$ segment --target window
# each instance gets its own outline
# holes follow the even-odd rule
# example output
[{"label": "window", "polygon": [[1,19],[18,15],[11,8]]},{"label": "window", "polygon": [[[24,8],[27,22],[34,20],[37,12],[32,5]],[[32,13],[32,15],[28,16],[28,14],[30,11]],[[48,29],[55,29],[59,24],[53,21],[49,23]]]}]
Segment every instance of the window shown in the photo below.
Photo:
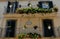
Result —
[{"label": "window", "polygon": [[41,1],[39,2],[38,3],[38,7],[41,8],[53,8],[53,2],[51,1]]},{"label": "window", "polygon": [[15,37],[15,30],[16,24],[16,20],[7,20],[6,25],[6,32],[5,37]]},{"label": "window", "polygon": [[43,19],[43,23],[44,33],[44,37],[52,37],[53,36],[54,37],[55,36],[54,32],[54,28],[53,21],[52,19]]},{"label": "window", "polygon": [[8,13],[14,13],[18,7],[18,2],[17,1],[15,2],[9,2],[8,0],[7,12]]}]

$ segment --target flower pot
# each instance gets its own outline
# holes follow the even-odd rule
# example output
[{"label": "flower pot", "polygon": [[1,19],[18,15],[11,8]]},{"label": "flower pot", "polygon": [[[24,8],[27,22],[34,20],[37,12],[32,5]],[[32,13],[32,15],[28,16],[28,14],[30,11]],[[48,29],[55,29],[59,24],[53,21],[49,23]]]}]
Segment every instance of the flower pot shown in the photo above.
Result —
[{"label": "flower pot", "polygon": [[40,39],[42,38],[37,38]]}]

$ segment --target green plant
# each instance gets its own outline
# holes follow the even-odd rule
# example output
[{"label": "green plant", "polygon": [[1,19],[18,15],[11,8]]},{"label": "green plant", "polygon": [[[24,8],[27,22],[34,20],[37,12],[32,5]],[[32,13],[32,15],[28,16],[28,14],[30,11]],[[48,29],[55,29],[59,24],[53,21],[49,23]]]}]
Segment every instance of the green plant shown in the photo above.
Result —
[{"label": "green plant", "polygon": [[31,33],[26,34],[29,35],[30,38],[32,38],[33,34]]},{"label": "green plant", "polygon": [[22,14],[23,13],[23,9],[17,9],[16,12]]},{"label": "green plant", "polygon": [[52,13],[52,9],[48,9],[48,13]]},{"label": "green plant", "polygon": [[23,39],[23,35],[20,34],[18,37],[18,39]]},{"label": "green plant", "polygon": [[42,36],[38,35],[40,34],[34,33],[28,33],[29,37],[33,39],[35,39]]},{"label": "green plant", "polygon": [[29,33],[25,34],[26,33],[23,34],[19,34],[18,39],[23,39],[25,37],[29,37],[33,39],[35,39],[39,37],[41,37],[41,35],[36,33]]},{"label": "green plant", "polygon": [[34,33],[32,37],[34,39],[38,38],[38,34],[36,33]]},{"label": "green plant", "polygon": [[58,12],[58,8],[55,7],[53,8],[55,12]]},{"label": "green plant", "polygon": [[18,39],[22,39],[27,36],[25,35],[27,34],[19,34]]},{"label": "green plant", "polygon": [[[25,14],[32,13],[30,14],[39,13],[51,13],[52,11],[52,9],[48,9],[40,8],[30,8],[32,7],[29,8],[17,9],[17,12],[20,13],[27,13]],[[57,11],[56,7],[54,10]]]}]

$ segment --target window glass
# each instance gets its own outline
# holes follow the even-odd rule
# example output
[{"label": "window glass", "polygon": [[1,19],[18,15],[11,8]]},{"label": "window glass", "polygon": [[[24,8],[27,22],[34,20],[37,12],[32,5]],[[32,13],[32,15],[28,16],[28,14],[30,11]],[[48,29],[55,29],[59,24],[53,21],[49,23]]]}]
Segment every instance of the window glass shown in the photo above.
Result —
[{"label": "window glass", "polygon": [[49,8],[49,3],[43,2],[42,4],[42,8]]}]

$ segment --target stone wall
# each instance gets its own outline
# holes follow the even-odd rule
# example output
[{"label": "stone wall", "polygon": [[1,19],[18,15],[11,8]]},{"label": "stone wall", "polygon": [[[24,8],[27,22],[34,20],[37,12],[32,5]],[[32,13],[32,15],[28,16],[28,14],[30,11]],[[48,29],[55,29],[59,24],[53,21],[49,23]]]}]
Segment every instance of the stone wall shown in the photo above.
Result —
[{"label": "stone wall", "polygon": [[[37,38],[40,39],[60,39],[60,38],[52,38],[48,37],[44,38],[45,37],[41,38]],[[19,39],[17,38],[0,38],[1,39]],[[22,38],[25,39],[33,39],[31,38]]]}]

